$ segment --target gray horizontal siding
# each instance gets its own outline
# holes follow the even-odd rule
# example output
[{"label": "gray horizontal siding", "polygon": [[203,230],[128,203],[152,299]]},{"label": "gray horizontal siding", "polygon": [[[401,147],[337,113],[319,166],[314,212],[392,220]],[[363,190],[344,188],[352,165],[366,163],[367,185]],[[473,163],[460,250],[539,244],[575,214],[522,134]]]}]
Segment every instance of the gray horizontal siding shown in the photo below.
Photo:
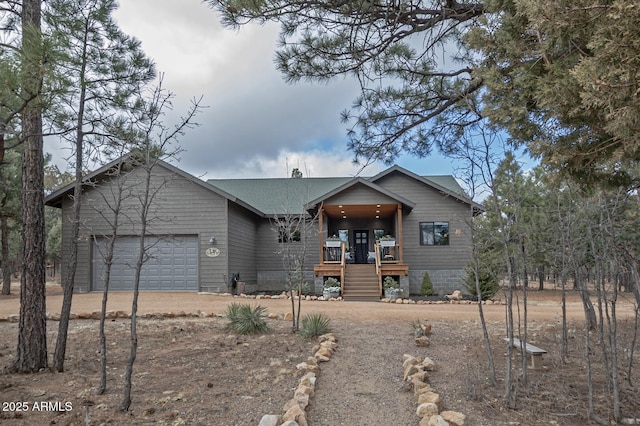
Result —
[{"label": "gray horizontal siding", "polygon": [[396,204],[397,201],[373,189],[361,184],[349,188],[325,200],[324,203],[328,205],[359,205],[382,204]]},{"label": "gray horizontal siding", "polygon": [[305,277],[312,277],[313,273],[313,265],[318,263],[319,255],[318,222],[313,222],[307,226],[307,233],[303,235],[301,242],[279,243],[277,232],[273,230],[271,222],[267,219],[262,219],[258,225],[256,253],[256,264],[258,275],[258,290],[263,291],[270,291],[276,289],[282,289],[284,285],[284,277],[286,277],[283,264],[282,244],[287,244],[289,249],[296,251],[305,251]]},{"label": "gray horizontal siding", "polygon": [[[471,213],[468,205],[447,196],[421,182],[402,174],[394,173],[375,183],[395,193],[416,203],[415,207],[409,212],[403,212],[403,254],[405,263],[409,264],[410,270],[457,270],[464,269],[469,260],[471,243],[470,234],[470,223]],[[419,222],[441,221],[449,222],[450,237],[448,246],[420,246]],[[456,230],[460,231],[458,236],[454,235]]]},{"label": "gray horizontal siding", "polygon": [[256,255],[257,237],[257,217],[253,214],[242,208],[230,202],[229,209],[229,227],[228,231],[229,239],[229,265],[226,278],[228,284],[230,281],[230,276],[235,273],[239,273],[241,281],[245,282],[248,289],[255,288],[257,284]]},{"label": "gray horizontal siding", "polygon": [[[181,176],[175,174],[161,166],[157,166],[152,172],[152,191],[154,195],[148,217],[148,235],[197,235],[199,239],[199,281],[201,291],[225,287],[224,276],[226,269],[228,253],[227,222],[227,208],[226,199]],[[112,223],[114,214],[108,206],[113,206],[118,192],[116,181],[112,179],[100,183],[93,188],[85,189],[82,201],[80,238],[82,245],[79,251],[76,279],[78,291],[89,291],[91,279],[91,242],[94,237],[113,235]],[[136,235],[140,229],[140,209],[144,175],[142,170],[137,169],[122,179],[124,199],[120,219],[119,235]],[[64,275],[68,258],[71,227],[71,199],[67,198],[63,202],[63,235],[62,262]],[[213,245],[208,242],[212,235],[216,236],[216,247],[220,249],[221,255],[214,258],[206,257],[205,250]]]}]

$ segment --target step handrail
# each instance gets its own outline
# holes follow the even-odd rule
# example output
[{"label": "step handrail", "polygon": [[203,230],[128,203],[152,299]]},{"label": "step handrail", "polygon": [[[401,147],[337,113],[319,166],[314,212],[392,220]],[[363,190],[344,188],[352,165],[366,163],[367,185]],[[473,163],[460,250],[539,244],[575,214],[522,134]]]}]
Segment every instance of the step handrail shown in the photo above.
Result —
[{"label": "step handrail", "polygon": [[341,293],[339,294],[343,295],[344,293],[344,289],[345,267],[345,259],[346,245],[343,241],[341,244],[341,254],[340,275],[340,281]]},{"label": "step handrail", "polygon": [[378,283],[379,295],[382,295],[382,285],[381,266],[380,249],[380,245],[377,241],[374,245],[375,260],[376,270],[376,274],[378,279]]}]

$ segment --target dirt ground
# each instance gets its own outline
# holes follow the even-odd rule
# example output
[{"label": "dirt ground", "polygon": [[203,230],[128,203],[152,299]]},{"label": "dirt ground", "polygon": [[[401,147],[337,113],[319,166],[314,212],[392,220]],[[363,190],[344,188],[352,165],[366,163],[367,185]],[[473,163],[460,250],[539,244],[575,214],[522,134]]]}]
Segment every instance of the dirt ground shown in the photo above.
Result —
[{"label": "dirt ground", "polygon": [[[259,304],[280,317],[290,310],[290,300],[254,300],[207,294],[179,293],[142,293],[139,313],[198,313],[204,317],[142,318],[138,321],[139,345],[135,367],[131,411],[124,413],[118,410],[122,398],[123,376],[129,345],[129,319],[119,318],[107,321],[108,388],[104,396],[93,393],[99,382],[98,320],[71,320],[65,373],[45,371],[30,376],[8,373],[17,341],[17,322],[0,321],[0,423],[11,425],[122,424],[257,425],[264,414],[282,414],[282,406],[291,398],[299,379],[295,366],[312,354],[313,343],[290,333],[291,322],[280,319],[267,320],[273,332],[262,336],[237,336],[225,331],[226,320],[220,316],[231,301]],[[445,409],[464,412],[468,425],[587,425],[587,396],[582,305],[572,292],[568,304],[570,354],[565,363],[560,358],[561,312],[559,291],[529,292],[529,342],[548,350],[542,370],[528,370],[528,385],[522,381],[519,355],[513,358],[518,408],[506,409],[503,404],[506,351],[503,340],[505,308],[502,304],[484,305],[497,375],[497,385],[490,384],[477,304],[390,304],[386,303],[302,301],[302,313],[324,312],[330,317],[340,345],[329,363],[322,363],[314,395],[307,410],[308,425],[418,425],[417,404],[411,392],[407,391],[402,379],[402,355],[428,356],[436,362],[436,370],[430,374],[430,383],[442,397]],[[631,385],[640,375],[638,354],[634,354],[634,365],[628,370],[629,352],[620,354],[622,412],[625,417],[640,417],[640,389]],[[633,336],[633,300],[622,296],[617,305],[619,346],[628,348]],[[603,364],[596,358],[593,366],[596,411],[605,418],[610,417],[607,385],[601,372]],[[75,294],[72,309],[74,315],[99,311],[101,294]],[[414,346],[411,321],[429,320],[434,327],[429,347]],[[0,319],[19,313],[19,297],[15,294],[0,297]],[[130,312],[131,295],[124,293],[111,293],[108,310]],[[47,296],[47,310],[52,313],[59,312],[62,295],[58,288],[52,286]],[[48,321],[49,354],[53,354],[58,322]]]}]

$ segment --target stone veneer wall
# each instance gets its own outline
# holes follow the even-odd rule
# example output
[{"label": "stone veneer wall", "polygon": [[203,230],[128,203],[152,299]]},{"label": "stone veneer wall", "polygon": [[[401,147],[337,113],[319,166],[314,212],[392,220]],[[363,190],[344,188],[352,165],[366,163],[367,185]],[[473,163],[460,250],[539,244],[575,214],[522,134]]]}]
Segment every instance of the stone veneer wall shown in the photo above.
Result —
[{"label": "stone veneer wall", "polygon": [[[400,277],[400,285],[404,292],[403,297],[407,297],[407,289],[411,295],[419,295],[425,271],[429,273],[434,289],[437,294],[442,296],[453,293],[456,290],[460,290],[466,293],[463,282],[465,270],[409,270],[409,277]],[[251,291],[268,292],[279,292],[283,290],[286,279],[286,273],[283,271],[272,271],[268,272],[259,272],[257,288],[247,289],[247,292]],[[309,293],[318,295],[322,295],[323,283],[323,277],[315,277],[312,271],[307,271],[305,274],[305,279],[309,285]]]},{"label": "stone veneer wall", "polygon": [[414,295],[419,295],[421,289],[423,277],[425,272],[428,272],[434,289],[435,293],[441,296],[452,293],[456,290],[459,290],[466,294],[463,282],[465,274],[465,270],[413,270],[409,269],[410,294]]}]

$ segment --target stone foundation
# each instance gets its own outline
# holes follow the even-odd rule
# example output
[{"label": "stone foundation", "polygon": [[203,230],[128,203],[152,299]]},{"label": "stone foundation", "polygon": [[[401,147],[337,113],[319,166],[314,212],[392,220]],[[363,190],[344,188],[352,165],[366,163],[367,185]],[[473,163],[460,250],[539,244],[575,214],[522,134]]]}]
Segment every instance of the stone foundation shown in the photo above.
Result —
[{"label": "stone foundation", "polygon": [[428,272],[433,286],[434,292],[441,296],[452,293],[456,290],[460,290],[466,293],[463,282],[465,274],[465,270],[413,270],[409,269],[409,280],[410,294],[415,295],[419,295],[421,289],[423,277],[425,272]]}]

